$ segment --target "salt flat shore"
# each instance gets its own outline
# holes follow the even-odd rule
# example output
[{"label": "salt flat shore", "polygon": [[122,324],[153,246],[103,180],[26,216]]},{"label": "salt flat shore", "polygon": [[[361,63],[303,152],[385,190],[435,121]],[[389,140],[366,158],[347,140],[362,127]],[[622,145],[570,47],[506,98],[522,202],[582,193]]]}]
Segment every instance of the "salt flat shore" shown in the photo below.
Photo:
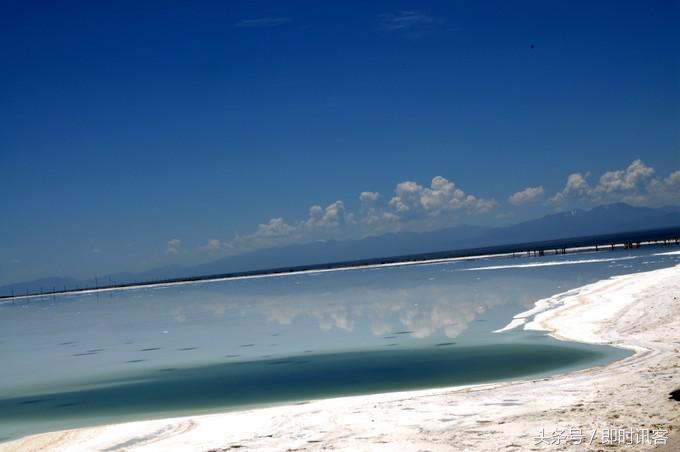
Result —
[{"label": "salt flat shore", "polygon": [[[680,427],[680,402],[669,399],[669,392],[680,388],[680,265],[671,268],[616,277],[585,286],[537,303],[534,309],[517,315],[509,326],[546,331],[558,339],[611,345],[634,350],[633,356],[608,365],[550,377],[462,387],[346,397],[220,414],[126,423],[34,435],[0,445],[0,451],[64,450],[73,451],[115,450],[154,451],[192,450],[203,451],[244,450],[452,450],[488,451],[559,450],[674,450]],[[666,446],[661,445],[666,436],[671,438]],[[624,445],[628,441],[639,444]]]},{"label": "salt flat shore", "polygon": [[[330,268],[320,268],[289,271],[276,271],[236,276],[211,276],[174,281],[146,282],[135,284],[118,285],[105,287],[83,288],[52,292],[36,293],[23,295],[19,294],[8,296],[0,296],[0,303],[11,303],[19,300],[23,301],[55,296],[71,296],[99,294],[132,290],[147,289],[152,289],[230,281],[297,276],[312,274],[328,273],[396,267],[432,265],[462,261],[469,261],[509,257],[527,257],[531,255],[529,251],[515,253],[511,252],[440,258],[426,258],[382,263],[342,266],[336,266],[332,263]],[[595,246],[565,247],[565,252],[574,253],[593,252],[599,249]],[[642,241],[641,246],[655,245],[655,243]],[[547,265],[543,264],[530,264],[527,266],[536,266]],[[624,247],[624,245],[616,245],[611,249]]]}]

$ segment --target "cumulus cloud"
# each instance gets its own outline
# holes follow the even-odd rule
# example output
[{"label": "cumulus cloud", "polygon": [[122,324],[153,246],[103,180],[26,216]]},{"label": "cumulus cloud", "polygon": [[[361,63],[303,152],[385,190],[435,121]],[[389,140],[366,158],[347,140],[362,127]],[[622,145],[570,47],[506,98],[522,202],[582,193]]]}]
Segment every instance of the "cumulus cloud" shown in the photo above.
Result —
[{"label": "cumulus cloud", "polygon": [[[468,193],[451,181],[442,176],[435,176],[428,186],[407,180],[396,184],[392,197],[385,197],[378,192],[364,191],[358,194],[359,207],[355,212],[350,212],[342,200],[338,200],[324,206],[317,204],[311,206],[305,218],[295,221],[276,217],[258,225],[253,232],[237,235],[229,240],[212,239],[198,248],[199,252],[234,254],[270,247],[332,239],[353,239],[390,232],[409,230],[418,231],[429,230],[457,224],[464,218],[486,213],[500,206],[494,198],[484,198]],[[655,170],[640,160],[635,160],[624,169],[607,171],[602,174],[593,185],[590,181],[592,174],[580,172],[569,174],[563,189],[548,199],[547,204],[560,206],[571,203],[602,204],[617,202],[651,206],[667,204],[680,203],[680,171],[675,171],[664,177],[658,177]],[[545,187],[538,185],[528,187],[507,197],[509,206],[518,206],[541,200],[545,195]],[[181,240],[175,239],[168,241],[166,252],[169,256],[177,253],[181,246]],[[497,217],[513,215],[511,211],[499,209]]]},{"label": "cumulus cloud", "polygon": [[673,204],[680,203],[680,170],[673,172],[663,179],[653,179],[650,181],[649,188],[651,192],[655,194],[659,204],[665,204],[663,203]]},{"label": "cumulus cloud", "polygon": [[305,224],[306,227],[311,228],[336,228],[344,225],[347,219],[345,213],[344,203],[341,201],[337,201],[324,208],[317,205],[312,206],[309,210],[309,217]]},{"label": "cumulus cloud", "polygon": [[255,232],[241,236],[237,234],[233,241],[237,248],[246,250],[259,248],[269,246],[274,246],[278,244],[285,244],[295,240],[296,235],[299,228],[295,226],[286,223],[283,218],[279,217],[270,219],[268,222],[259,224]]},{"label": "cumulus cloud", "polygon": [[177,239],[172,239],[167,242],[166,247],[166,254],[169,255],[174,255],[178,254],[182,243],[181,240]]},{"label": "cumulus cloud", "polygon": [[[386,203],[380,193],[369,191],[360,192],[358,198],[360,205],[357,212],[348,212],[343,201],[338,200],[325,206],[313,205],[309,208],[307,217],[297,222],[290,222],[281,217],[276,217],[258,225],[254,232],[247,234],[237,234],[233,239],[222,241],[214,238],[198,248],[200,252],[220,252],[235,254],[262,248],[336,238],[357,238],[363,236],[402,230],[407,223],[409,228],[419,230],[426,229],[455,220],[452,215],[471,215],[483,213],[498,207],[498,203],[493,199],[480,198],[466,193],[452,182],[441,176],[432,179],[429,188],[412,181],[405,181],[396,185],[393,197]],[[439,223],[433,224],[431,219],[438,219]]]},{"label": "cumulus cloud", "polygon": [[569,175],[563,190],[552,196],[548,202],[557,204],[572,201],[581,201],[589,203],[600,203],[623,202],[640,206],[653,206],[680,201],[680,176],[677,171],[662,179],[654,177],[656,171],[639,159],[634,161],[626,169],[607,171],[601,175],[595,185],[588,183],[589,173],[574,173]]},{"label": "cumulus cloud", "polygon": [[515,193],[508,198],[510,204],[517,206],[529,203],[536,201],[542,197],[544,193],[544,186],[538,186],[536,187],[528,187],[521,191]]},{"label": "cumulus cloud", "polygon": [[285,245],[329,238],[337,231],[343,230],[347,226],[355,223],[354,214],[345,212],[344,202],[338,200],[326,206],[314,205],[309,208],[307,218],[299,222],[289,223],[280,217],[270,219],[267,223],[260,223],[252,234],[238,235],[232,240],[227,242],[221,242],[235,251],[246,251],[260,248]]},{"label": "cumulus cloud", "polygon": [[362,224],[368,225],[374,227],[374,231],[381,232],[388,225],[397,224],[400,218],[397,214],[380,208],[370,208],[362,215],[361,220]]},{"label": "cumulus cloud", "polygon": [[422,214],[432,217],[458,210],[464,210],[470,213],[484,213],[498,206],[497,202],[493,199],[486,199],[478,198],[473,195],[467,194],[452,182],[441,176],[433,178],[429,187],[424,187],[412,181],[408,181],[398,184],[395,190],[395,196],[390,200],[389,204],[394,210],[396,214],[403,217]]},{"label": "cumulus cloud", "polygon": [[375,203],[381,197],[380,193],[376,192],[370,192],[366,191],[360,193],[359,198],[362,207],[369,207]]},{"label": "cumulus cloud", "polygon": [[626,170],[610,171],[605,172],[600,178],[599,184],[594,188],[597,195],[607,195],[613,193],[627,193],[638,190],[651,178],[654,173],[654,169],[646,165],[639,159],[631,163]]}]

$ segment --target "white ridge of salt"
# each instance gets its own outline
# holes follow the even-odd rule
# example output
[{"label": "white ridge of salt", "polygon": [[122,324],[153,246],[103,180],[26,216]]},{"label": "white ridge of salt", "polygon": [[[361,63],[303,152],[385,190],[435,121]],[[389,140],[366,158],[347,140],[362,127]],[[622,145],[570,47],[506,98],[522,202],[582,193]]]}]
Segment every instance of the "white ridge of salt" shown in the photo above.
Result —
[{"label": "white ridge of salt", "polygon": [[544,266],[570,265],[590,263],[613,262],[623,260],[636,259],[638,256],[628,256],[624,257],[603,259],[594,259],[574,260],[558,261],[538,262],[523,264],[503,265],[468,268],[456,270],[459,271],[468,271],[491,270],[501,269],[518,268],[545,267]]}]

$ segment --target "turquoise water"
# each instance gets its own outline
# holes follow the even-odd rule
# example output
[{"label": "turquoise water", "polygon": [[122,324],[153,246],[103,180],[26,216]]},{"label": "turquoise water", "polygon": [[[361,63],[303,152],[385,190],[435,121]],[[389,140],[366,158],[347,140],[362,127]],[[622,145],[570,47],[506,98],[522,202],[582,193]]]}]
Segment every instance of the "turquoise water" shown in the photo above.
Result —
[{"label": "turquoise water", "polygon": [[597,365],[627,356],[627,352],[613,348],[560,342],[541,333],[517,331],[500,334],[490,333],[507,324],[513,315],[532,306],[536,300],[611,276],[666,267],[680,263],[680,256],[658,255],[671,247],[575,254],[534,258],[493,258],[435,264],[306,274],[60,297],[0,305],[0,439],[5,440],[36,432],[119,421],[201,413],[342,395],[449,386],[548,374]]}]

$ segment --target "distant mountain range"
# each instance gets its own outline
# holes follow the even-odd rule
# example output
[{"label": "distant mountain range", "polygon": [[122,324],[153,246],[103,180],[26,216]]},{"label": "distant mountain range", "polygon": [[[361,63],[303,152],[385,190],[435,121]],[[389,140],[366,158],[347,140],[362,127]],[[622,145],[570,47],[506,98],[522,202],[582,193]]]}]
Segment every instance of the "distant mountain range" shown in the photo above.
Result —
[{"label": "distant mountain range", "polygon": [[[646,208],[618,203],[600,206],[587,210],[578,209],[554,214],[504,227],[489,227],[464,225],[427,232],[410,232],[392,233],[358,240],[336,241],[323,241],[264,249],[219,259],[211,262],[190,267],[174,266],[161,267],[138,273],[121,273],[106,275],[98,279],[99,284],[155,280],[293,266],[394,256],[546,240],[680,226],[680,207]],[[91,286],[95,286],[96,280],[79,280],[68,278],[45,278],[0,287],[0,295],[47,290]]]}]

